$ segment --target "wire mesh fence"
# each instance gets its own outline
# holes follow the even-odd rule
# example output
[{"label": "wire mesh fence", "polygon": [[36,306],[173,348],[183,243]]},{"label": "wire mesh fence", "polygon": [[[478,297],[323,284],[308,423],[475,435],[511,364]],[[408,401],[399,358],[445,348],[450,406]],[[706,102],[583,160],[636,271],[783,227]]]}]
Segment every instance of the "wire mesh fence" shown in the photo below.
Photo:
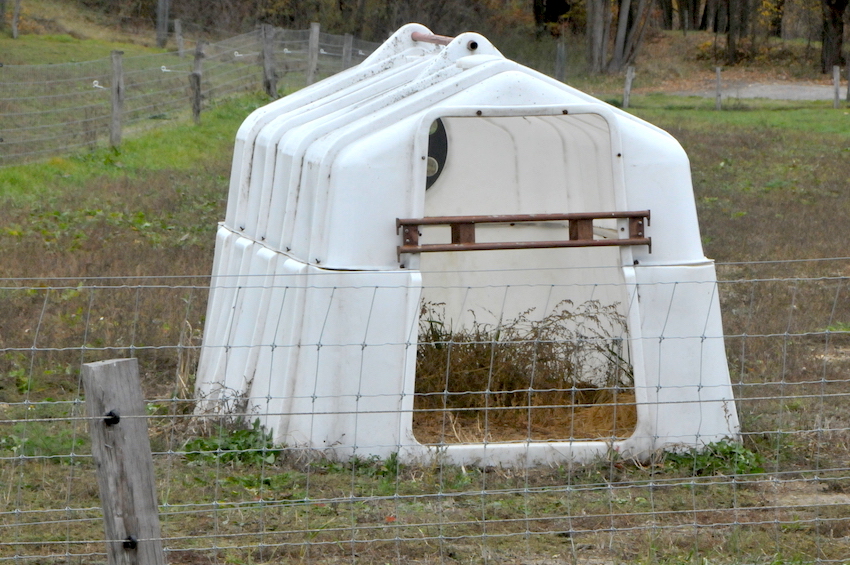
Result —
[{"label": "wire mesh fence", "polygon": [[[89,62],[46,65],[0,65],[0,166],[8,165],[82,149],[93,148],[109,140],[113,108],[112,86],[117,81],[109,58]],[[173,52],[122,58],[124,87],[121,125],[125,128],[150,127],[190,115],[193,99],[188,76],[194,71],[201,70],[201,96],[206,104],[235,94],[263,90],[263,45],[261,29],[252,32],[201,45],[202,59],[196,63],[197,44],[187,41],[187,49],[183,53]],[[275,29],[269,43],[279,92],[286,93],[306,85],[309,31]],[[319,32],[319,49],[316,76],[322,78],[343,70],[344,37]],[[354,39],[350,64],[360,64],[379,44]]]},{"label": "wire mesh fence", "polygon": [[[439,457],[439,448],[472,442],[613,442],[636,432],[635,393],[642,383],[630,377],[629,338],[614,310],[584,300],[565,317],[555,304],[524,319],[491,311],[496,321],[452,328],[425,303],[410,344],[416,357],[415,399],[403,417],[413,419],[414,437],[399,443],[387,457],[368,456],[368,438],[354,455],[336,453],[331,437],[323,450],[275,441],[278,431],[263,428],[253,402],[199,411],[194,383],[206,313],[208,277],[72,280],[5,280],[0,287],[0,563],[105,562],[103,522],[80,375],[82,364],[105,359],[138,358],[155,469],[163,543],[170,563],[260,563],[288,559],[333,563],[560,562],[843,563],[850,559],[850,378],[850,277],[846,258],[831,263],[833,274],[813,277],[783,275],[755,264],[721,266],[717,288],[723,309],[726,352],[742,431],[740,439],[629,460],[612,450],[585,464],[569,459],[534,467],[454,465]],[[325,345],[378,351],[389,344],[361,339],[344,344],[319,341],[312,343],[263,342],[262,349],[313,348],[320,359]],[[612,378],[594,379],[581,372],[599,351],[618,353]],[[403,459],[404,442],[435,445],[437,457],[416,463]],[[361,367],[320,366],[322,370],[369,380]],[[332,406],[339,390],[312,390],[312,401]],[[337,290],[369,293],[371,309],[386,288]],[[286,283],[288,292],[304,291],[303,282],[296,278]],[[544,381],[531,382],[547,365],[552,370]],[[399,399],[386,399],[386,411],[399,410]],[[640,338],[661,345],[664,333]],[[696,359],[670,359],[673,364],[697,364]],[[284,399],[288,391],[271,388],[270,395]],[[328,311],[307,314],[325,320]]]}]

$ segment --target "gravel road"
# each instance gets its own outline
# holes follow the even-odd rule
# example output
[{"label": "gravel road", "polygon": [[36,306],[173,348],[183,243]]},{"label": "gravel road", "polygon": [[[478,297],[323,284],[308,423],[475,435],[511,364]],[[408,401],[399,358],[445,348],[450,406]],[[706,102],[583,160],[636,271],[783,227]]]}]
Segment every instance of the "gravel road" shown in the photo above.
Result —
[{"label": "gravel road", "polygon": [[[759,98],[789,100],[834,100],[834,88],[830,86],[810,84],[793,84],[777,82],[770,84],[754,84],[724,85],[722,91],[722,99],[749,98]],[[679,95],[708,97],[713,98],[716,94],[716,90],[706,91],[677,92]],[[841,99],[845,99],[847,91],[843,86],[839,92]]]}]

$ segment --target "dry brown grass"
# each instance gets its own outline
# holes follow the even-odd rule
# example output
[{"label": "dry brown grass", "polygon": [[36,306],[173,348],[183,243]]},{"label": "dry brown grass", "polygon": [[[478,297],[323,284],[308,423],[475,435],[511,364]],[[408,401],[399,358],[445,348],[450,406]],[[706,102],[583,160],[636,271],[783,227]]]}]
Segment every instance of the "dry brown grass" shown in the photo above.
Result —
[{"label": "dry brown grass", "polygon": [[633,385],[631,369],[623,345],[626,334],[625,320],[615,305],[603,305],[596,300],[577,305],[565,300],[540,320],[534,320],[529,311],[493,326],[475,321],[471,327],[457,330],[447,327],[442,304],[425,304],[422,309],[417,366],[414,430],[419,440],[428,443],[457,443],[489,441],[617,438],[627,436],[634,428],[634,397],[628,392]]}]

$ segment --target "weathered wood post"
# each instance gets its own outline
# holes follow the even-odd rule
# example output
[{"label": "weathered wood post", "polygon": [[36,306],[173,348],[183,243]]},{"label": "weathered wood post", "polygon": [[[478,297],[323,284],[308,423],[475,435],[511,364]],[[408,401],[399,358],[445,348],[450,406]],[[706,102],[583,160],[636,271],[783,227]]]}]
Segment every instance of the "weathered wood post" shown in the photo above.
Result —
[{"label": "weathered wood post", "polygon": [[274,58],[274,27],[268,24],[263,24],[261,28],[262,50],[263,74],[263,87],[265,92],[272,100],[277,99],[277,81]]},{"label": "weathered wood post", "polygon": [[342,56],[342,70],[348,69],[352,66],[353,46],[353,39],[354,39],[352,34],[345,34],[344,38]]},{"label": "weathered wood post", "polygon": [[564,37],[562,35],[557,44],[556,49],[556,56],[554,74],[555,79],[561,82],[566,82],[566,63],[567,65],[566,56],[566,45]]},{"label": "weathered wood post", "polygon": [[204,42],[199,40],[196,46],[194,57],[193,71],[189,76],[190,88],[192,95],[192,107],[193,119],[196,124],[200,124],[200,117],[202,106],[202,61],[204,57]]},{"label": "weathered wood post", "polygon": [[837,109],[840,107],[840,81],[841,77],[840,68],[838,65],[833,65],[833,74],[834,96],[834,108]]},{"label": "weathered wood post", "polygon": [[846,96],[846,102],[850,103],[850,64],[848,64],[847,69],[847,84],[848,84]]},{"label": "weathered wood post", "polygon": [[111,109],[110,132],[110,143],[111,147],[116,148],[120,146],[122,138],[122,124],[124,93],[125,87],[123,70],[122,51],[114,50],[111,53],[112,72],[111,85]]},{"label": "weathered wood post", "polygon": [[169,0],[158,0],[156,13],[157,17],[156,22],[156,43],[159,48],[164,48],[167,42],[168,30],[168,26]]},{"label": "weathered wood post", "polygon": [[630,103],[630,94],[632,86],[633,81],[635,76],[635,70],[634,66],[628,66],[626,74],[623,99],[623,108],[628,108]]},{"label": "weathered wood post", "polygon": [[314,83],[317,77],[319,52],[320,24],[315,22],[311,24],[308,47],[308,51],[306,75],[306,83],[308,86]]},{"label": "weathered wood post", "polygon": [[17,40],[18,36],[18,25],[20,18],[21,4],[21,0],[15,0],[11,25],[12,38]]},{"label": "weathered wood post", "polygon": [[180,19],[174,19],[174,27],[175,41],[177,46],[178,54],[179,58],[184,58],[185,54],[185,47],[183,35],[182,30],[182,23]]},{"label": "weathered wood post", "polygon": [[83,364],[82,377],[86,395],[87,410],[91,419],[92,454],[97,470],[97,478],[104,518],[108,560],[109,565],[165,565],[159,520],[153,462],[145,417],[145,409],[136,359],[120,359]]},{"label": "weathered wood post", "polygon": [[716,75],[716,85],[715,106],[715,110],[722,110],[722,88],[721,71],[721,67],[715,67]]}]

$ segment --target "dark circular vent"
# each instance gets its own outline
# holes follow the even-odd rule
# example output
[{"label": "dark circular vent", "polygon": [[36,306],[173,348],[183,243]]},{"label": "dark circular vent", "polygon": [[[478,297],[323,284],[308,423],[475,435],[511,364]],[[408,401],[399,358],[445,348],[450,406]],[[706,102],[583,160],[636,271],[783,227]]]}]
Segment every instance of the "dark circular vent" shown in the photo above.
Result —
[{"label": "dark circular vent", "polygon": [[444,169],[447,155],[447,135],[445,127],[441,119],[437,118],[431,125],[429,132],[428,154],[426,170],[427,177],[426,182],[426,190],[434,184]]}]

